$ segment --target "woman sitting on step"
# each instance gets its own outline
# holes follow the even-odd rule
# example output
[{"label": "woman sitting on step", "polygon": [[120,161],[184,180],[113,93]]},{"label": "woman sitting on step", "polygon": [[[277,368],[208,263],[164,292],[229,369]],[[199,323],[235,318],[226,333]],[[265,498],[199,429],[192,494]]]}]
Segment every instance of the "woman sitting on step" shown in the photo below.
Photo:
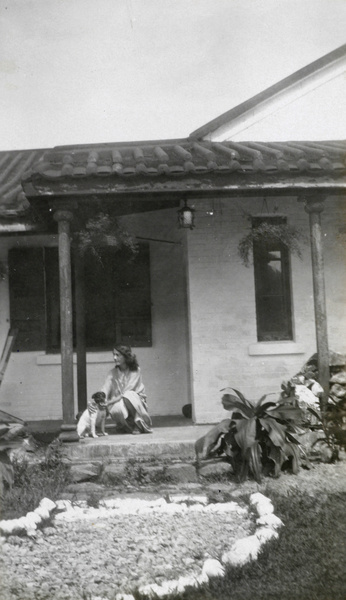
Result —
[{"label": "woman sitting on step", "polygon": [[115,366],[108,374],[104,384],[101,389],[106,395],[107,401],[107,405],[111,418],[116,422],[118,431],[124,433],[130,433],[135,434],[152,432],[152,423],[147,408],[146,395],[144,386],[142,381],[141,372],[137,360],[130,347],[123,345],[115,345],[113,349],[113,357],[115,362]]}]

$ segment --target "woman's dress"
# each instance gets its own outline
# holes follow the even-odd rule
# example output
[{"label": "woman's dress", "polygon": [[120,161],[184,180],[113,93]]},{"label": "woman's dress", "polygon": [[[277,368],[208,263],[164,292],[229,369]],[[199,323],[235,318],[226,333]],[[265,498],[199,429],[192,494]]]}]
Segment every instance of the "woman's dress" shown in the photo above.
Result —
[{"label": "woman's dress", "polygon": [[[115,366],[108,374],[104,384],[101,389],[105,394],[108,402],[116,401],[109,409],[110,416],[117,424],[120,430],[130,433],[137,430],[142,433],[152,433],[152,423],[147,408],[146,395],[139,367],[135,372],[128,369],[124,371]],[[133,410],[129,411],[126,405],[129,402]]]}]

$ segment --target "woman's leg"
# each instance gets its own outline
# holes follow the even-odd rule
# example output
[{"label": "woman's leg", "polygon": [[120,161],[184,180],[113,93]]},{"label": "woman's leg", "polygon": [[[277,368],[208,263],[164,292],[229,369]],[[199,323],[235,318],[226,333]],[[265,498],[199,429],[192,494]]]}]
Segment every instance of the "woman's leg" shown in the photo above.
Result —
[{"label": "woman's leg", "polygon": [[128,417],[126,418],[126,422],[128,426],[131,430],[132,432],[137,429],[135,421],[136,411],[136,410],[131,403],[125,396],[123,400],[125,406],[128,412]]},{"label": "woman's leg", "polygon": [[147,411],[146,405],[137,393],[133,391],[127,391],[123,397],[125,407],[128,412],[129,416],[127,420],[128,424],[132,427],[134,432],[147,433],[152,433],[152,425],[150,417]]},{"label": "woman's leg", "polygon": [[129,422],[128,424],[128,420],[129,413],[125,404],[123,400],[119,401],[112,406],[110,410],[110,414],[112,419],[117,425],[121,429],[128,433],[132,433],[133,428]]},{"label": "woman's leg", "polygon": [[123,400],[129,414],[129,417],[134,421],[135,416],[136,414],[136,410],[133,406],[128,398],[124,397]]}]

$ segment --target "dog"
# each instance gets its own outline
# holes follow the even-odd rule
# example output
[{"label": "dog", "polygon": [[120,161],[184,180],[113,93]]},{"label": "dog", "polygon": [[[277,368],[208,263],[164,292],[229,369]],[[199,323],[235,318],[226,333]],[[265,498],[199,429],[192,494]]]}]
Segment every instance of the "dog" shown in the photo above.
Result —
[{"label": "dog", "polygon": [[92,399],[88,404],[86,409],[82,413],[79,418],[77,426],[77,433],[80,439],[90,436],[94,438],[99,437],[96,433],[96,426],[100,428],[102,436],[108,435],[105,431],[105,425],[107,414],[107,407],[106,396],[104,392],[97,392],[92,395]]}]

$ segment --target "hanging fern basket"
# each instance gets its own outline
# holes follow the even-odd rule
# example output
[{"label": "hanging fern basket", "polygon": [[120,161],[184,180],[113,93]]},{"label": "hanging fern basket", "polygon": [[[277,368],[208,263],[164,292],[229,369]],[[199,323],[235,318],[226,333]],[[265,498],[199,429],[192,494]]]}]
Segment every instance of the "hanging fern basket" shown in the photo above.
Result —
[{"label": "hanging fern basket", "polygon": [[94,217],[89,219],[84,228],[76,233],[74,239],[77,249],[82,256],[90,253],[100,259],[100,249],[107,247],[115,247],[119,249],[125,248],[130,251],[130,254],[135,255],[138,250],[138,245],[135,240],[120,224],[117,218],[106,213],[100,212]]},{"label": "hanging fern basket", "polygon": [[304,233],[299,229],[284,222],[280,223],[272,223],[268,220],[262,220],[258,225],[254,224],[251,229],[240,241],[238,245],[238,254],[243,264],[248,268],[252,262],[253,256],[253,250],[254,244],[269,248],[273,245],[275,246],[282,245],[286,247],[290,253],[294,254],[302,260],[301,244],[306,241]]}]

